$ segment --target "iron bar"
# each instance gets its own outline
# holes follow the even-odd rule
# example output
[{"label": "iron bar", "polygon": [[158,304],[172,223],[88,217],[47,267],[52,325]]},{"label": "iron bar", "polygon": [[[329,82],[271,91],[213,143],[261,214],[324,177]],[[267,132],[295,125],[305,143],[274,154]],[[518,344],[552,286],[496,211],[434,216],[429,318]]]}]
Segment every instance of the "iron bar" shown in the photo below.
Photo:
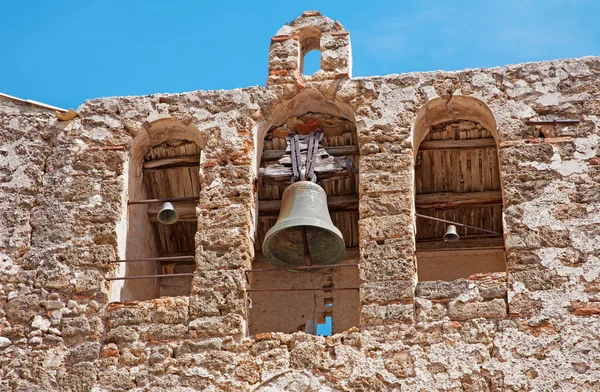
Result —
[{"label": "iron bar", "polygon": [[531,120],[525,121],[525,124],[530,125],[547,125],[566,124],[576,124],[581,122],[581,120],[571,119],[555,119],[553,120]]},{"label": "iron bar", "polygon": [[172,260],[183,261],[194,261],[196,257],[192,256],[171,256],[169,257],[162,257],[150,258],[138,259],[112,260],[107,263],[137,262],[156,261],[168,261]]},{"label": "iron bar", "polygon": [[287,267],[274,267],[264,268],[245,270],[245,273],[256,272],[262,272],[282,270],[305,270],[324,269],[328,268],[349,267],[358,267],[358,264],[331,264],[329,265],[313,265],[309,266]]},{"label": "iron bar", "polygon": [[497,250],[504,249],[504,246],[493,246],[491,247],[477,247],[467,248],[469,247],[453,248],[451,247],[439,249],[421,249],[423,250],[416,249],[416,253],[423,252],[441,252],[456,251],[454,250],[461,251],[468,251],[473,250],[477,251],[482,250]]},{"label": "iron bar", "polygon": [[132,201],[128,201],[128,205],[147,204],[151,204],[169,202],[193,201],[197,201],[199,200],[199,196],[194,196],[192,197],[177,197],[173,198],[155,199],[149,199]]},{"label": "iron bar", "polygon": [[145,275],[135,276],[125,277],[107,278],[106,280],[110,281],[119,280],[129,280],[136,279],[157,278],[166,278],[171,277],[190,276],[194,276],[194,274],[192,273],[180,273],[179,274],[175,274],[153,275]]},{"label": "iron bar", "polygon": [[431,220],[455,225],[468,228],[479,231],[491,234],[502,235],[502,233],[495,232],[493,231],[480,228],[452,221],[442,219],[416,213],[415,216]]},{"label": "iron bar", "polygon": [[272,289],[253,289],[241,290],[239,291],[252,292],[278,292],[301,291],[339,291],[358,290],[361,288],[357,287],[350,287],[348,288],[300,288],[296,289],[294,288]]}]

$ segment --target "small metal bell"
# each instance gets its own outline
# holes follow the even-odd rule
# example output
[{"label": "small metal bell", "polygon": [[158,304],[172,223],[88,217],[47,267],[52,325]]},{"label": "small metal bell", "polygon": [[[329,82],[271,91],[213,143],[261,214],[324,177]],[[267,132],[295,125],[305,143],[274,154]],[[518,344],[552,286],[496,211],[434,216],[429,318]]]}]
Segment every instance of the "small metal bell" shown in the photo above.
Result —
[{"label": "small metal bell", "polygon": [[452,225],[447,226],[447,231],[443,238],[445,242],[455,242],[459,240],[459,236],[457,233],[456,226]]},{"label": "small metal bell", "polygon": [[176,222],[178,218],[178,214],[175,210],[171,202],[165,202],[162,207],[157,216],[158,221],[163,224],[172,224]]}]

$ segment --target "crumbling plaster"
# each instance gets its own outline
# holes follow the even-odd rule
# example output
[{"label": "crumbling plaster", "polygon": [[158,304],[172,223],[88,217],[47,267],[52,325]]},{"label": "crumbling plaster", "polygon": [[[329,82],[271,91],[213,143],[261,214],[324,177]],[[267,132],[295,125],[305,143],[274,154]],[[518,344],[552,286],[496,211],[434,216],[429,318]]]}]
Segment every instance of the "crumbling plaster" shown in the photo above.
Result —
[{"label": "crumbling plaster", "polygon": [[[512,65],[499,68],[350,78],[349,39],[342,26],[309,13],[290,25],[334,26],[340,34],[329,36],[330,70],[314,77],[298,77],[294,63],[277,56],[293,56],[293,31],[280,31],[271,45],[269,87],[97,99],[83,103],[72,121],[58,122],[50,111],[0,97],[0,294],[0,390],[71,390],[75,391],[146,390],[251,390],[446,391],[597,390],[600,377],[600,148],[600,57]],[[247,305],[243,270],[251,267],[254,254],[255,179],[259,137],[282,107],[317,92],[334,106],[348,108],[356,121],[360,148],[360,327],[329,337],[274,333],[246,336]],[[507,276],[458,281],[430,289],[416,284],[413,221],[413,130],[419,111],[433,99],[451,101],[453,96],[473,97],[487,105],[496,122],[503,189]],[[109,303],[107,278],[117,273],[107,262],[122,256],[124,196],[128,180],[126,166],[133,138],[151,122],[171,118],[194,127],[203,143],[195,275],[190,297],[163,298],[135,303]],[[537,127],[524,124],[527,119],[580,118],[581,124]],[[340,59],[340,72],[335,70],[334,59]],[[340,51],[330,42],[340,39]]]}]

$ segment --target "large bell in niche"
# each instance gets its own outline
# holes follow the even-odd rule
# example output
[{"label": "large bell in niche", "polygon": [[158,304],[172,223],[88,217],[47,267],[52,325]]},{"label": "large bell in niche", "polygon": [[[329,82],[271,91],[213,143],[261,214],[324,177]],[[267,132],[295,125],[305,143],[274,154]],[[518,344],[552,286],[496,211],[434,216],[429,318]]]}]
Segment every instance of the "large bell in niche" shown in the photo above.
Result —
[{"label": "large bell in niche", "polygon": [[345,242],[339,229],[334,226],[331,220],[327,205],[327,196],[324,190],[318,185],[309,181],[299,181],[287,187],[283,194],[280,212],[277,222],[266,234],[262,247],[264,254],[273,266],[294,268],[299,266],[333,264],[339,261],[345,253]]}]

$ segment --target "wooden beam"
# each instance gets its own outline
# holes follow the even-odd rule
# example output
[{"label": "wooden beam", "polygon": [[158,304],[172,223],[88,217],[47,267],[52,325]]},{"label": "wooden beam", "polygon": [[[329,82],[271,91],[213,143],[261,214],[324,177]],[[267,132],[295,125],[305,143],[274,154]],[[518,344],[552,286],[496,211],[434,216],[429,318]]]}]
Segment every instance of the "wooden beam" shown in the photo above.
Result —
[{"label": "wooden beam", "polygon": [[424,150],[439,150],[462,149],[470,149],[491,148],[497,146],[494,138],[484,138],[480,139],[470,139],[456,140],[452,139],[446,140],[439,140],[423,141],[419,146],[419,151]]},{"label": "wooden beam", "polygon": [[478,248],[500,249],[504,248],[504,241],[502,236],[461,236],[458,242],[444,242],[442,239],[438,240],[422,242],[416,242],[416,252],[426,251],[447,250],[457,249]]},{"label": "wooden beam", "polygon": [[[359,248],[355,247],[356,248],[346,248],[345,254],[342,258],[337,264],[359,263],[360,254],[359,252]],[[254,264],[259,264],[268,263],[270,264],[268,260],[261,251],[257,251],[255,254]]]},{"label": "wooden beam", "polygon": [[473,192],[464,193],[448,192],[424,194],[416,195],[415,200],[416,209],[451,209],[459,207],[477,207],[497,205],[502,205],[502,195],[500,190],[495,190],[491,191]]},{"label": "wooden beam", "polygon": [[[197,222],[196,209],[197,202],[173,202],[173,206],[178,214],[178,221],[187,222]],[[158,212],[162,209],[162,204],[151,204],[148,209],[148,216],[151,222],[158,222],[157,217]]]},{"label": "wooden beam", "polygon": [[[328,147],[324,149],[329,155],[334,156],[348,156],[359,155],[358,146],[354,145],[349,145],[345,146]],[[262,161],[273,161],[281,159],[285,154],[286,150],[282,149],[275,150],[263,150]]]},{"label": "wooden beam", "polygon": [[[328,207],[330,212],[346,210],[351,211],[356,211],[358,208],[358,195],[349,195],[345,196],[328,196],[327,201]],[[259,211],[259,215],[276,214],[280,211],[281,205],[281,200],[260,200],[258,203]]]},{"label": "wooden beam", "polygon": [[148,161],[143,163],[143,170],[159,170],[172,168],[183,167],[188,167],[199,166],[199,162],[200,160],[199,156],[182,156],[178,157],[173,157]]}]

